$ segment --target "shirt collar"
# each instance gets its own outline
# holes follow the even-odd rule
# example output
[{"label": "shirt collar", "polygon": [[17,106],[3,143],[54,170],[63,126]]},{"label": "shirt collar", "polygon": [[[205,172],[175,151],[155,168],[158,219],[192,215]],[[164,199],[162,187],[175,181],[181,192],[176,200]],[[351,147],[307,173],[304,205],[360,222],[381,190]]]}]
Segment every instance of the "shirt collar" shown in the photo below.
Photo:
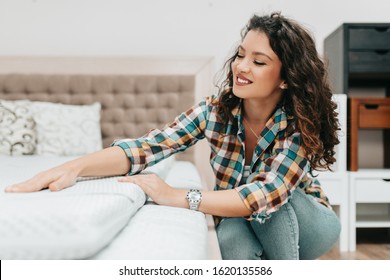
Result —
[{"label": "shirt collar", "polygon": [[259,156],[265,151],[274,140],[280,131],[282,131],[286,129],[288,124],[288,118],[286,113],[283,108],[283,107],[278,106],[280,107],[277,107],[274,113],[271,117],[267,122],[264,129],[263,130],[260,135],[260,137],[255,150],[256,155]]},{"label": "shirt collar", "polygon": [[232,108],[231,112],[234,118],[240,120],[241,120],[242,116],[242,107],[243,99],[240,99],[240,100],[235,107]]},{"label": "shirt collar", "polygon": [[243,101],[241,98],[239,102],[231,111],[233,117],[237,122],[237,127],[238,129],[237,134],[240,140],[243,141],[245,140],[244,135],[244,130],[242,116],[242,105]]}]

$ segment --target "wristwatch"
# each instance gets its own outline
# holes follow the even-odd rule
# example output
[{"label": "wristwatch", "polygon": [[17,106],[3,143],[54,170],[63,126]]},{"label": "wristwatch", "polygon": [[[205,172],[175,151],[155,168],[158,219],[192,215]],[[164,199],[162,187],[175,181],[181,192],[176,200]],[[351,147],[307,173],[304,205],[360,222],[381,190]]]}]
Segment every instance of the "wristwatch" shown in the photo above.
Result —
[{"label": "wristwatch", "polygon": [[202,194],[200,190],[196,189],[190,189],[187,193],[186,197],[188,201],[190,210],[194,210],[198,211],[198,208],[200,203],[202,199]]}]

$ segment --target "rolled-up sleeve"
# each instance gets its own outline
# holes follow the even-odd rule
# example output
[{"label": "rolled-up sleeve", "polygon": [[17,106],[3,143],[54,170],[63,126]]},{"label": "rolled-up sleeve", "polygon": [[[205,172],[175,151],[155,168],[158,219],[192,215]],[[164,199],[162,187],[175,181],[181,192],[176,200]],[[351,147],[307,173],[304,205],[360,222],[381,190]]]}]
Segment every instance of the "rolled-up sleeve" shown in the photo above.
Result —
[{"label": "rolled-up sleeve", "polygon": [[200,139],[204,138],[204,130],[206,126],[207,114],[209,105],[206,98],[198,104],[176,117],[174,121],[170,124],[161,129],[153,129],[143,136],[136,139],[122,139],[114,141],[110,146],[118,146],[122,148],[131,162],[131,168],[128,173],[130,175],[137,174],[149,166],[151,166],[168,157],[174,154],[185,150],[196,143]]},{"label": "rolled-up sleeve", "polygon": [[301,137],[299,133],[294,133],[281,142],[281,149],[277,149],[275,154],[261,161],[257,172],[252,173],[247,179],[247,183],[236,188],[244,203],[252,213],[247,219],[250,220],[254,219],[263,222],[270,217],[270,214],[278,210],[283,205],[288,202],[292,192],[299,184],[308,171],[308,161],[305,157],[305,153],[301,145]]}]

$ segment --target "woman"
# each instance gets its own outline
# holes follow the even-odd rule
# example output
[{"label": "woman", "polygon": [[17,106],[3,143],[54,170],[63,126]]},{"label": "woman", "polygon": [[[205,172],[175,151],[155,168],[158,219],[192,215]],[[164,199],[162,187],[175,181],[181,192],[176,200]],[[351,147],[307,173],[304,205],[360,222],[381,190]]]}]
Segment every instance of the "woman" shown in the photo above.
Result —
[{"label": "woman", "polygon": [[[219,217],[217,232],[223,259],[316,259],[330,249],[339,237],[340,224],[318,182],[309,176],[313,169],[329,168],[334,162],[334,146],[338,144],[337,135],[338,126],[335,105],[332,101],[323,62],[319,59],[313,39],[299,24],[276,13],[269,16],[253,16],[242,33],[242,41],[234,55],[226,62],[227,76],[218,95],[209,97],[177,117],[173,123],[160,130],[153,130],[141,138],[117,140],[110,148],[82,157],[36,175],[29,180],[7,188],[7,192],[23,192],[36,191],[46,188],[57,191],[70,186],[81,176],[131,175],[121,178],[121,182],[137,183],[157,204],[194,209]],[[211,147],[211,163],[216,176],[215,190],[199,192],[194,190],[173,189],[155,175],[135,175],[147,167],[173,154],[184,150],[206,137]]]}]

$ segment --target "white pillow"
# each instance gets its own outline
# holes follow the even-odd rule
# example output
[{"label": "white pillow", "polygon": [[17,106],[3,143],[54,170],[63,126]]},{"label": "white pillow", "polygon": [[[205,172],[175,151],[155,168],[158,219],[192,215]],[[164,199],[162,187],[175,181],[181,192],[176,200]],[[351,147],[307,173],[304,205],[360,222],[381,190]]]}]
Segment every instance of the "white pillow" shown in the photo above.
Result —
[{"label": "white pillow", "polygon": [[27,100],[11,101],[0,100],[0,154],[13,155],[29,155],[34,154],[36,147],[36,136],[35,123],[30,107],[31,103]]},{"label": "white pillow", "polygon": [[100,125],[100,111],[101,107],[100,103],[95,103],[91,105],[67,105],[58,103],[40,102],[32,102],[32,108],[36,125],[37,135],[38,139],[36,153],[40,155],[73,156],[81,155],[93,152],[102,149],[102,141]]}]

